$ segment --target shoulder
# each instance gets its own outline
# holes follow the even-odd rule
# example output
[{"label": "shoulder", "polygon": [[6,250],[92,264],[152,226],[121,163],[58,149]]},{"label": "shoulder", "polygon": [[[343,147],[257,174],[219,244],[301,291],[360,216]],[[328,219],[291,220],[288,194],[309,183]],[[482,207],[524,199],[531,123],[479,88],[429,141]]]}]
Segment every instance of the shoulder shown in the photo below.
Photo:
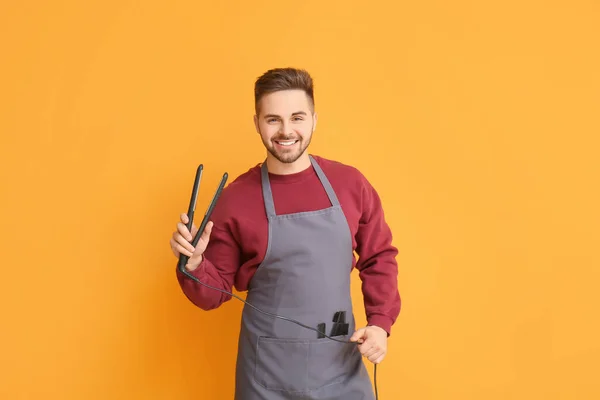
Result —
[{"label": "shoulder", "polygon": [[380,207],[381,205],[378,193],[365,174],[356,167],[337,161],[318,156],[313,156],[314,160],[320,165],[335,191],[338,195],[342,204],[348,211],[355,208],[361,215],[372,210]]},{"label": "shoulder", "polygon": [[230,219],[238,213],[243,211],[243,206],[249,198],[253,198],[261,194],[260,173],[260,165],[255,165],[243,173],[238,176],[228,184],[224,188],[218,200],[214,210],[214,218],[218,220]]},{"label": "shoulder", "polygon": [[227,193],[227,196],[234,196],[245,192],[250,189],[256,189],[258,184],[260,184],[260,164],[251,167],[245,172],[241,174],[237,177],[228,185],[227,185],[223,191],[223,194]]},{"label": "shoulder", "polygon": [[312,155],[315,160],[323,170],[330,180],[335,181],[341,181],[346,187],[350,186],[362,190],[369,186],[370,186],[368,181],[364,174],[357,168],[351,165],[338,161],[316,155]]}]

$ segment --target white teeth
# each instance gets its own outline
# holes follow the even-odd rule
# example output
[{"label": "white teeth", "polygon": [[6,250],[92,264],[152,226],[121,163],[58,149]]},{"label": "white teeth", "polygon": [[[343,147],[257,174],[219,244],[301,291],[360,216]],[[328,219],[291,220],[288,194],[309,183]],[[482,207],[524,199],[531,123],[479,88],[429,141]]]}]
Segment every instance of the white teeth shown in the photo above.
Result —
[{"label": "white teeth", "polygon": [[292,145],[297,141],[281,141],[277,142],[277,143],[284,146],[288,146]]}]

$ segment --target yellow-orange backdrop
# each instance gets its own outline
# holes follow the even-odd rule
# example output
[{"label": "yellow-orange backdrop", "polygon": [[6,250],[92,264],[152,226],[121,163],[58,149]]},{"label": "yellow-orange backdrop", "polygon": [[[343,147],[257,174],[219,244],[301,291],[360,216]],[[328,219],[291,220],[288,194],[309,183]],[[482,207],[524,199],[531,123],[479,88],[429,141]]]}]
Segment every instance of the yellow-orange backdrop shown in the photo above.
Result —
[{"label": "yellow-orange backdrop", "polygon": [[[180,212],[185,211],[196,165],[206,165],[198,209],[204,209],[224,170],[234,177],[261,160],[265,153],[252,125],[252,81],[269,67],[304,66],[314,75],[320,120],[311,152],[358,166],[379,190],[398,247],[403,310],[390,339],[389,353],[378,374],[381,399],[600,399],[598,297],[599,238],[598,147],[600,92],[600,5],[595,1],[390,1],[351,4],[343,1],[305,1],[301,2],[89,1],[5,1],[0,7],[0,157],[1,282],[0,399],[231,399],[240,302],[235,299],[212,313],[202,312],[185,299],[176,283],[168,241]],[[357,276],[353,288],[359,321],[365,323]]]}]

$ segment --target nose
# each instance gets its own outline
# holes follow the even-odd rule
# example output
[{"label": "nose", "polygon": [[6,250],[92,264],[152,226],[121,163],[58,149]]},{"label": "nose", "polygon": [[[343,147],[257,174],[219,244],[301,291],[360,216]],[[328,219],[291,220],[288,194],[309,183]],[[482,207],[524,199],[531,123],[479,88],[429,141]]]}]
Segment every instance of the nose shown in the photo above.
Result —
[{"label": "nose", "polygon": [[292,131],[291,124],[287,121],[283,120],[280,126],[280,134],[287,135],[289,135],[293,133]]}]

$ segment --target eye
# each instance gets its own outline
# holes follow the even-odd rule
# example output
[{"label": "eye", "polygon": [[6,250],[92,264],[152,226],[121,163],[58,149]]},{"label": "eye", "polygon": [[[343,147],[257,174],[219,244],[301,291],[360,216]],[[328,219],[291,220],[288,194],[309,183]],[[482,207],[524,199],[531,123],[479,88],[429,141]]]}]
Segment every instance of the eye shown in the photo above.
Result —
[{"label": "eye", "polygon": [[295,119],[293,120],[297,121],[301,121],[304,119],[300,116],[297,116],[293,118]]}]

